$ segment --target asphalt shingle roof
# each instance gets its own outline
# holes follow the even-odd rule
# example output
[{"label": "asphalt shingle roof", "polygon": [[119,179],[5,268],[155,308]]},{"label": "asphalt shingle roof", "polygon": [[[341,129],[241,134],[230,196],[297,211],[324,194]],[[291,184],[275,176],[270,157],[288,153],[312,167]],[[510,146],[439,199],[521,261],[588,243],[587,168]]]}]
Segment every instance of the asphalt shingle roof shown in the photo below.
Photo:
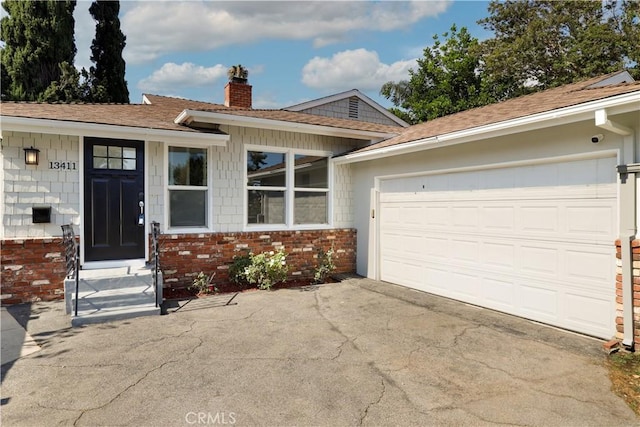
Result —
[{"label": "asphalt shingle roof", "polygon": [[527,95],[453,114],[412,126],[406,129],[399,135],[354,151],[355,152],[363,152],[410,142],[505,121],[576,105],[636,91],[640,91],[640,82],[624,83],[613,85],[589,88],[592,84],[602,81],[603,76]]},{"label": "asphalt shingle roof", "polygon": [[406,128],[401,128],[354,120],[334,118],[284,110],[268,110],[228,107],[224,105],[156,95],[144,95],[151,104],[56,104],[17,102],[1,102],[0,114],[4,116],[54,120],[188,132],[201,132],[203,131],[174,123],[174,119],[185,109],[202,111],[234,116],[340,128],[361,131],[377,132],[397,135],[355,151],[362,152],[405,143],[545,112],[632,92],[640,91],[640,82],[626,83],[597,87],[589,87],[607,76],[600,76],[595,78],[473,109],[443,117]]},{"label": "asphalt shingle roof", "polygon": [[271,110],[245,109],[197,101],[154,95],[144,95],[152,104],[99,104],[77,103],[65,104],[61,103],[1,102],[0,107],[0,114],[4,116],[77,122],[121,126],[190,132],[200,131],[180,124],[175,124],[174,120],[183,110],[187,109],[231,115],[250,118],[257,118],[303,124],[324,126],[361,131],[368,131],[395,134],[399,131],[398,127],[345,119],[333,118],[283,110]]}]

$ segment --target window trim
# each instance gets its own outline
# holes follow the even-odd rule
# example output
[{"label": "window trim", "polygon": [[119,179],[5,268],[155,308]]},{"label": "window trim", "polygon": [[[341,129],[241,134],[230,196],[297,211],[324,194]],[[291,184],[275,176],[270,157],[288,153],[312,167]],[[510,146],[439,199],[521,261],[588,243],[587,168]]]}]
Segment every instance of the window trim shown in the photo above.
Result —
[{"label": "window trim", "polygon": [[[210,145],[195,143],[184,143],[180,142],[163,144],[164,149],[163,174],[163,191],[165,202],[163,205],[163,214],[167,232],[179,234],[184,234],[210,232],[214,232],[213,221],[213,181],[212,160],[213,154]],[[206,186],[191,186],[169,185],[169,149],[172,147],[187,148],[196,148],[205,150],[206,154],[207,168]],[[207,195],[206,199],[206,225],[203,227],[187,227],[183,226],[175,227],[171,227],[170,222],[170,190],[206,191]]]},{"label": "window trim", "polygon": [[[304,230],[327,229],[333,228],[333,194],[334,188],[332,152],[326,151],[246,144],[243,148],[243,180],[242,184],[243,198],[243,231],[265,231],[288,230]],[[248,224],[248,190],[252,187],[248,185],[247,164],[249,151],[258,151],[285,154],[287,167],[284,191],[285,195],[285,224]],[[327,194],[327,222],[311,224],[294,224],[295,195],[296,191],[315,192],[322,192]],[[295,155],[318,156],[327,157],[327,188],[313,188],[295,187]],[[260,187],[260,189],[267,190],[282,191],[282,187]]]}]

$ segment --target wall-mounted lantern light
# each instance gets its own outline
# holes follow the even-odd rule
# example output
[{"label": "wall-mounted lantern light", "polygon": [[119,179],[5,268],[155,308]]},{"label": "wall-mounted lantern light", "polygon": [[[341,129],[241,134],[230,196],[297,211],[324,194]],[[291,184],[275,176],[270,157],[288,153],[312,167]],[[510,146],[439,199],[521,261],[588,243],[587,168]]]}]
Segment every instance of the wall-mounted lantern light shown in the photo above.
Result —
[{"label": "wall-mounted lantern light", "polygon": [[25,154],[25,164],[28,165],[38,165],[39,163],[39,154],[40,150],[35,148],[31,146],[30,148],[24,148]]}]

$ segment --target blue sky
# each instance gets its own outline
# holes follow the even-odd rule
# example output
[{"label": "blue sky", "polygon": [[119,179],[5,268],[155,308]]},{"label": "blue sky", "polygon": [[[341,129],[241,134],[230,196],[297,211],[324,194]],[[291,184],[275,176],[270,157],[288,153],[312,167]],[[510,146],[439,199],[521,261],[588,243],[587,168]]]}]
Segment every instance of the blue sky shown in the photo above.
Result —
[{"label": "blue sky", "polygon": [[[123,55],[127,63],[126,74],[131,102],[141,102],[142,93],[176,96],[218,103],[223,102],[226,71],[231,65],[240,64],[249,69],[249,82],[253,87],[253,108],[279,108],[355,88],[360,90],[387,108],[392,104],[377,93],[385,81],[404,79],[424,48],[432,44],[434,34],[441,34],[455,24],[459,27],[466,26],[473,35],[481,40],[491,36],[475,22],[487,15],[488,1],[418,1],[329,1],[317,2],[295,1],[274,2],[268,1],[121,1],[120,21],[128,42]],[[90,67],[89,48],[96,26],[88,12],[90,1],[78,1],[75,14],[76,22],[77,67]]]}]

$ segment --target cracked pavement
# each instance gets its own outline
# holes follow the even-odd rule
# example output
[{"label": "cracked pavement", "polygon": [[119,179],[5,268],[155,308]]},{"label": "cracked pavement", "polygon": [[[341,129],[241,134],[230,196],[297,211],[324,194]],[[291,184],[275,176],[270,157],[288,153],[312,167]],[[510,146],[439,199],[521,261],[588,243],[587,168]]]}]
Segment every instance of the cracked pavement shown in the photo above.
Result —
[{"label": "cracked pavement", "polygon": [[2,426],[136,426],[225,425],[314,426],[448,425],[589,426],[640,425],[633,412],[611,392],[600,341],[427,294],[366,279],[349,279],[340,283],[306,288],[241,293],[230,306],[207,306],[204,300],[195,301],[172,314],[69,329],[62,302],[32,304],[21,320],[41,350],[2,366]]}]

